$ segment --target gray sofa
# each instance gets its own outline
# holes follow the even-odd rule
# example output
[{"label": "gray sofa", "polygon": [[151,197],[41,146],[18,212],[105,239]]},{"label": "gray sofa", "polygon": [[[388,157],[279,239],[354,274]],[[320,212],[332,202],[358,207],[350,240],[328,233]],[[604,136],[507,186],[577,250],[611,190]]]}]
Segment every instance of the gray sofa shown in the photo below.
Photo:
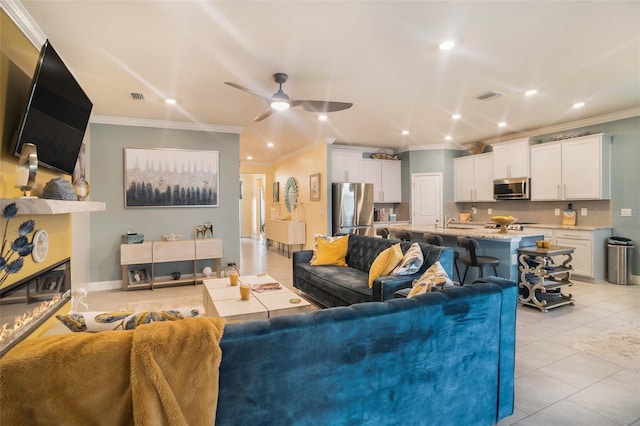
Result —
[{"label": "gray sofa", "polygon": [[369,288],[368,283],[369,269],[380,252],[394,244],[400,243],[404,254],[413,243],[408,242],[350,234],[346,259],[347,267],[337,266],[313,266],[309,263],[313,254],[312,250],[293,252],[293,285],[319,303],[327,307],[346,306],[358,303],[389,300],[393,298],[396,291],[411,287],[413,280],[421,276],[423,272],[438,260],[450,276],[453,277],[453,249],[444,247],[434,246],[424,243],[419,243],[424,256],[424,263],[416,274],[401,276],[385,276],[377,278],[373,283],[373,288]]}]

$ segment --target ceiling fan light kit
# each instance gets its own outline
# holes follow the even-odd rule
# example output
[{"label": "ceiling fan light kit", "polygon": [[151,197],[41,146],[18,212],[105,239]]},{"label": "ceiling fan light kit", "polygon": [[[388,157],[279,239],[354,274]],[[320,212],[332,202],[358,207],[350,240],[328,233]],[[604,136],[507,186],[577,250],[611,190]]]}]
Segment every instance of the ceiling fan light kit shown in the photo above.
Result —
[{"label": "ceiling fan light kit", "polygon": [[299,106],[308,111],[318,113],[324,113],[340,111],[350,108],[353,104],[344,102],[323,101],[311,100],[292,100],[282,89],[282,84],[287,81],[288,75],[284,73],[277,73],[273,75],[274,80],[279,86],[278,91],[269,98],[262,95],[252,90],[238,84],[230,82],[225,82],[225,84],[261,98],[270,106],[267,109],[255,118],[254,121],[261,121],[277,111],[285,110],[291,107],[295,107]]}]

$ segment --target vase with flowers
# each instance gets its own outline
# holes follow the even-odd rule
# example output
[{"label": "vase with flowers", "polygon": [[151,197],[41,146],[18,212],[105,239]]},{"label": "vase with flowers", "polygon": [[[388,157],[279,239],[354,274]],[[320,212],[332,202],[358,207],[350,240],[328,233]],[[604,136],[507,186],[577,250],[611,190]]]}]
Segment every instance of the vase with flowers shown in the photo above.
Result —
[{"label": "vase with flowers", "polygon": [[15,202],[4,207],[3,216],[5,220],[2,243],[0,247],[0,286],[4,283],[10,274],[14,274],[21,270],[24,264],[24,257],[30,255],[33,249],[33,243],[28,241],[28,236],[35,230],[35,221],[31,219],[23,222],[17,229],[17,237],[12,241],[7,241],[7,233],[10,220],[16,216],[18,210]]}]

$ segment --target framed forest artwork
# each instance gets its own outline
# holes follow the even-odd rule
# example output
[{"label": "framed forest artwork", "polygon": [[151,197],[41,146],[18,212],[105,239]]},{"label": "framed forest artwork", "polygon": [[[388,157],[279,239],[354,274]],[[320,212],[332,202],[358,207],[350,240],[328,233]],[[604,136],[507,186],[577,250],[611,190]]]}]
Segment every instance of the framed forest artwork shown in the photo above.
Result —
[{"label": "framed forest artwork", "polygon": [[218,195],[219,191],[219,151],[170,149],[152,149],[124,148],[124,180],[125,208],[154,207],[219,207]]}]

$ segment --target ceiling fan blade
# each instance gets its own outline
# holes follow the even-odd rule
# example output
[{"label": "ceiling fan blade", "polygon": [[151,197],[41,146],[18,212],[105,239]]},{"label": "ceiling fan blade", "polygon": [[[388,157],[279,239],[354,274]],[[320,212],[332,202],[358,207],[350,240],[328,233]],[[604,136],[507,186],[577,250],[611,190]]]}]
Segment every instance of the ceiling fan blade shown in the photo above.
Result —
[{"label": "ceiling fan blade", "polygon": [[303,100],[293,100],[289,102],[292,107],[297,106],[302,106],[306,110],[312,112],[334,112],[344,110],[350,108],[354,103],[339,102],[327,101]]},{"label": "ceiling fan blade", "polygon": [[269,104],[271,103],[271,100],[268,98],[250,89],[235,83],[231,82],[224,82],[224,84],[228,85],[237,89],[241,90],[258,97],[262,99]]},{"label": "ceiling fan blade", "polygon": [[255,122],[261,121],[273,114],[276,110],[270,107],[268,107],[268,108],[254,119],[254,123]]}]

